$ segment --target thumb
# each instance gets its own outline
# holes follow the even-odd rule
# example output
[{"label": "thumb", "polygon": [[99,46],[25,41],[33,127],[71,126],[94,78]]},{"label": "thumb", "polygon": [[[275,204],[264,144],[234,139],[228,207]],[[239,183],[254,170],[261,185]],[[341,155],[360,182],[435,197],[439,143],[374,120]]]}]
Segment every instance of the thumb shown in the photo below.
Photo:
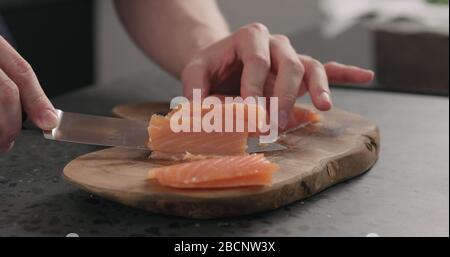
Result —
[{"label": "thumb", "polygon": [[54,128],[58,125],[58,118],[57,113],[50,101],[43,92],[41,94],[34,96],[29,95],[31,94],[21,96],[22,101],[22,105],[26,114],[27,114],[30,120],[38,127],[43,130],[50,130]]}]

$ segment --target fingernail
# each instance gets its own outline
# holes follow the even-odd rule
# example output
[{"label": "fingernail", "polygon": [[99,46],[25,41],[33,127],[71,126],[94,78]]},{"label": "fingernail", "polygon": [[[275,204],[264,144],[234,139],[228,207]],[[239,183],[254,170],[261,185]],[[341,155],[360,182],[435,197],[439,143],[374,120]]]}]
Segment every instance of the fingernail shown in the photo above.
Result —
[{"label": "fingernail", "polygon": [[7,150],[7,152],[11,151],[13,148],[15,144],[15,141],[12,141],[9,146]]},{"label": "fingernail", "polygon": [[328,92],[323,92],[319,95],[318,99],[323,102],[331,104],[331,98]]},{"label": "fingernail", "polygon": [[42,125],[41,129],[48,130],[50,130],[58,126],[58,118],[55,112],[51,110],[46,110],[40,115],[41,127]]},{"label": "fingernail", "polygon": [[0,149],[0,153],[6,153],[10,151],[11,151],[14,146],[15,142],[13,141],[4,147]]},{"label": "fingernail", "polygon": [[280,111],[278,115],[279,115],[278,120],[279,120],[279,124],[278,124],[280,128],[285,129],[288,123],[288,113],[285,111]]}]

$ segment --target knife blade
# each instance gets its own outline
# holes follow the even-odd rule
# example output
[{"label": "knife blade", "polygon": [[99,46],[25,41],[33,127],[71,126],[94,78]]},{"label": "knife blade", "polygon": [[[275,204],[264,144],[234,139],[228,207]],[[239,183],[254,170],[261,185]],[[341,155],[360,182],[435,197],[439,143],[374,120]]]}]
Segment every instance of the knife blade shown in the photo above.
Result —
[{"label": "knife blade", "polygon": [[67,112],[57,110],[57,114],[59,121],[59,125],[51,131],[44,131],[44,137],[51,140],[62,141],[85,144],[129,148],[148,150],[147,144],[148,140],[148,133],[147,131],[148,123],[141,121],[130,120],[117,118],[98,116]]},{"label": "knife blade", "polygon": [[268,143],[262,144],[260,143],[258,138],[253,137],[249,137],[247,140],[247,152],[250,153],[261,153],[268,152],[279,151],[287,149],[287,147],[277,143]]},{"label": "knife blade", "polygon": [[[43,132],[46,139],[60,141],[94,145],[128,148],[145,150],[149,150],[147,144],[149,140],[148,129],[148,122],[108,117],[66,112],[57,109],[59,125],[53,130]],[[286,147],[276,143],[264,144],[260,144],[258,138],[249,138],[247,142],[248,146],[247,153],[258,153],[284,150]]]}]

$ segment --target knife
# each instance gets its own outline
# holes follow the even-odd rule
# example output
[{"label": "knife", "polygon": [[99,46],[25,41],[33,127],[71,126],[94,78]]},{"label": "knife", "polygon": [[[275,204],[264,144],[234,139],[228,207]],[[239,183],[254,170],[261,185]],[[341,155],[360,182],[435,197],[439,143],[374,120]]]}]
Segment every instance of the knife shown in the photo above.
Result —
[{"label": "knife", "polygon": [[[60,141],[94,145],[119,147],[145,150],[149,150],[147,144],[149,140],[148,129],[148,122],[108,117],[90,115],[67,112],[57,110],[59,124],[55,129],[48,131],[44,131],[44,136],[46,139]],[[264,144],[260,144],[258,138],[248,138],[247,145],[247,153],[258,153],[284,150],[286,147],[276,143]]]}]

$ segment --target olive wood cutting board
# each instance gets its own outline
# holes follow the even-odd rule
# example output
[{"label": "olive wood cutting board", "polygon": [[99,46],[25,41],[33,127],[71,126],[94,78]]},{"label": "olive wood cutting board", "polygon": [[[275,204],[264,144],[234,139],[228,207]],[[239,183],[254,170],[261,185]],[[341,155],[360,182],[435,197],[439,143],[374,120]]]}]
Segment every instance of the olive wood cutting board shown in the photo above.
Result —
[{"label": "olive wood cutting board", "polygon": [[[166,161],[148,160],[149,152],[145,151],[116,148],[111,148],[87,154],[75,159],[66,166],[63,173],[65,179],[94,194],[130,206],[144,209],[151,212],[194,218],[217,218],[250,214],[277,208],[311,196],[337,183],[350,179],[367,171],[375,164],[378,158],[380,138],[377,126],[367,119],[359,115],[334,108],[332,111],[321,113],[322,119],[320,123],[307,126],[285,136],[281,141],[289,149],[265,154],[269,160],[280,165],[280,171],[274,174],[273,185],[264,187],[251,187],[228,189],[204,189],[200,190],[186,189],[175,189],[159,185],[156,181],[147,179],[147,172],[154,167],[171,164]],[[167,103],[140,103],[115,107],[113,113],[122,118],[146,120],[154,113],[163,114],[169,112]],[[304,104],[304,108],[314,108]]]}]

